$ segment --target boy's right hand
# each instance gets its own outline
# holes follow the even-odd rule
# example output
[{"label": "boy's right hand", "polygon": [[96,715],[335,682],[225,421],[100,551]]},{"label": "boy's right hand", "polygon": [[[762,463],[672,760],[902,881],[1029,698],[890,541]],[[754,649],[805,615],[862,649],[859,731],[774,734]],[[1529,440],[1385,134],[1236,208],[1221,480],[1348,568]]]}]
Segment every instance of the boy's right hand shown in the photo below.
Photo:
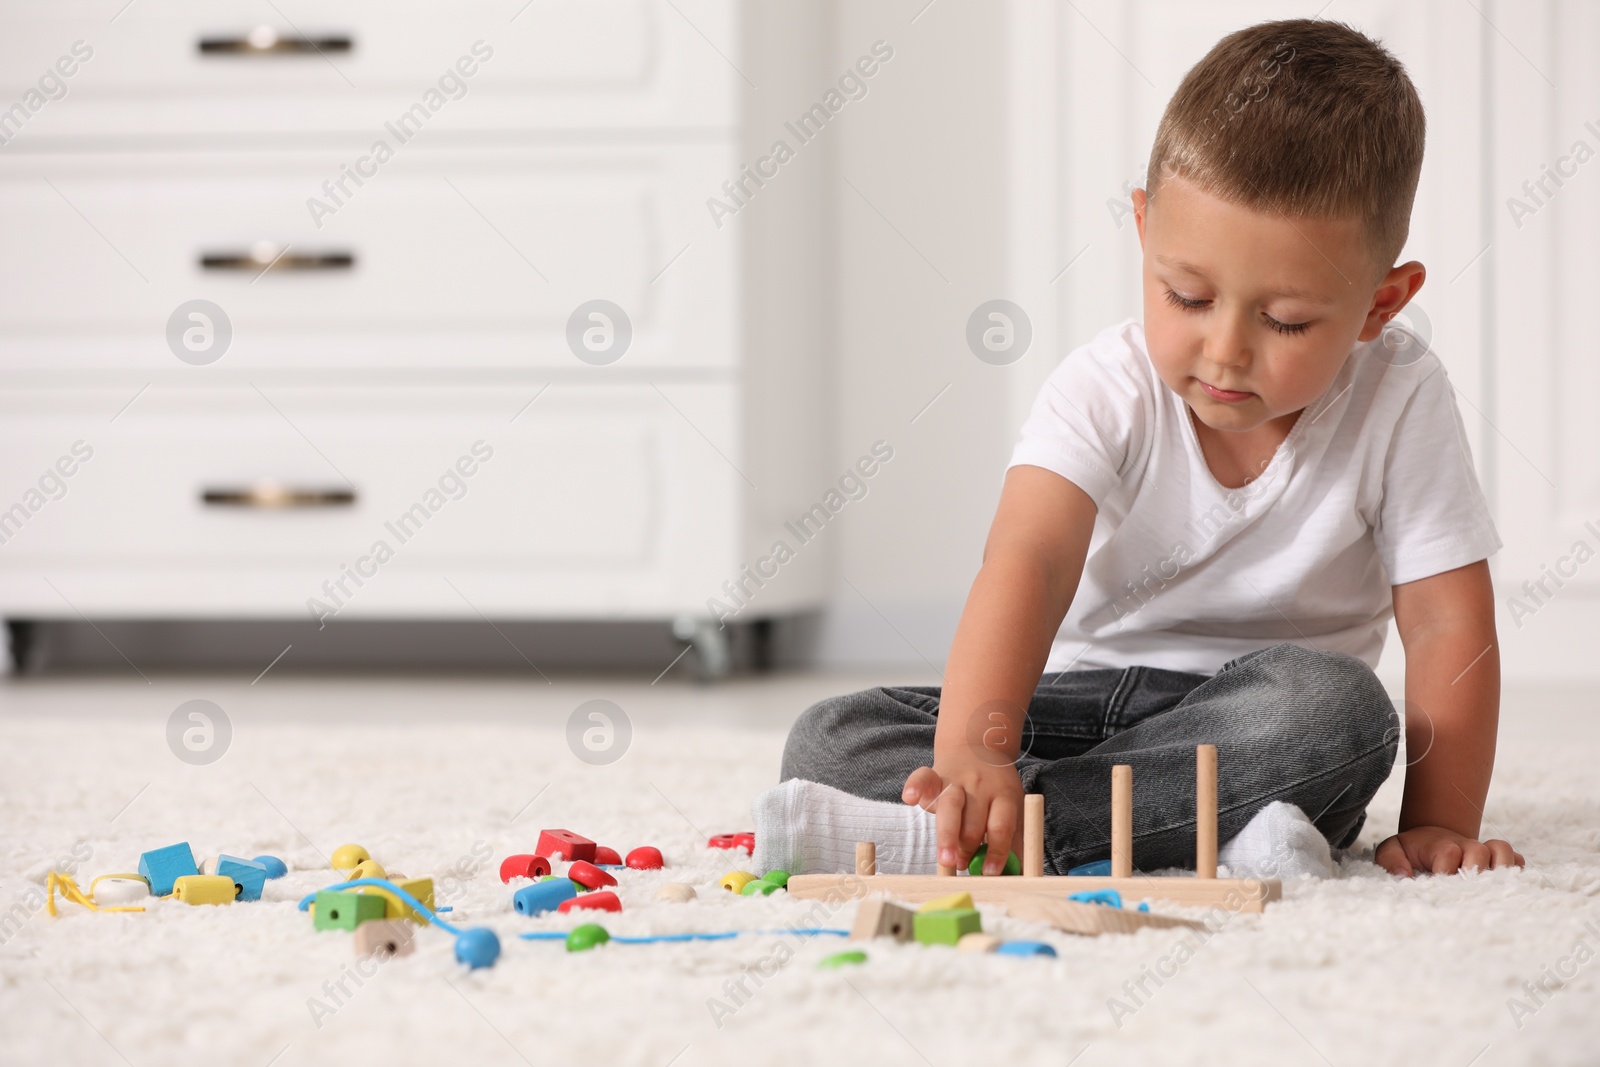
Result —
[{"label": "boy's right hand", "polygon": [[902,794],[903,801],[936,813],[938,864],[956,869],[966,865],[981,844],[989,843],[983,871],[984,875],[1000,875],[1018,828],[1024,793],[1017,770],[1011,763],[995,765],[975,757],[944,760],[936,756],[934,767],[920,767],[907,778]]}]

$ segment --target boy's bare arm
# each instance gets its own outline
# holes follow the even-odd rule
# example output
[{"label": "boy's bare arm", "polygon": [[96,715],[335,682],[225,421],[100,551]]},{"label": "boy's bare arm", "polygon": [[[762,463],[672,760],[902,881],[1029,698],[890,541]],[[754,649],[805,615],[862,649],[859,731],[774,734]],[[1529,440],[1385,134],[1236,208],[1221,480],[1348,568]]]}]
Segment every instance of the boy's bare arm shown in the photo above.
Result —
[{"label": "boy's bare arm", "polygon": [[1448,875],[1464,867],[1488,868],[1522,864],[1523,860],[1505,840],[1479,841],[1483,808],[1494,763],[1499,704],[1499,663],[1492,588],[1487,561],[1480,562],[1393,588],[1395,618],[1406,655],[1405,703],[1408,762],[1398,834],[1380,843],[1375,859],[1392,873],[1410,875],[1419,870]]},{"label": "boy's bare arm", "polygon": [[1092,499],[1071,481],[1042,468],[1021,465],[1008,471],[979,572],[966,601],[951,648],[941,696],[932,768],[921,768],[908,777],[902,799],[936,811],[939,863],[958,868],[987,840],[986,873],[999,874],[1020,820],[1022,789],[1015,767],[1027,707],[1044,669],[1050,646],[1077,590],[1097,511]]}]

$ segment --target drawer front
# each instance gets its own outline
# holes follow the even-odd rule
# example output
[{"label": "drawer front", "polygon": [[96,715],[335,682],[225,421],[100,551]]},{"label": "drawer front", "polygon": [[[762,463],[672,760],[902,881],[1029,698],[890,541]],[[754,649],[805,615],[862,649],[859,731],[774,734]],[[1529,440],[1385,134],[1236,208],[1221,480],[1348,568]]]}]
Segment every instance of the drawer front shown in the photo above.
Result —
[{"label": "drawer front", "polygon": [[[312,598],[345,615],[624,614],[702,607],[734,565],[736,529],[706,517],[737,515],[736,472],[706,441],[737,455],[732,385],[608,386],[554,384],[546,389],[490,390],[149,389],[117,416],[128,396],[107,391],[6,391],[0,397],[0,611],[70,613],[60,596],[85,613],[309,615]],[[143,589],[124,603],[118,590]],[[59,580],[57,595],[38,576]]]},{"label": "drawer front", "polygon": [[[730,230],[711,227],[703,202],[735,166],[728,147],[433,152],[403,144],[388,162],[360,164],[369,146],[352,142],[341,148],[310,152],[104,156],[0,155],[0,212],[8,232],[0,247],[0,367],[55,371],[114,368],[146,374],[187,370],[167,332],[178,305],[201,298],[223,309],[232,339],[207,372],[409,367],[449,368],[586,367],[569,338],[569,322],[580,305],[602,298],[624,309],[633,335],[616,365],[623,368],[728,367],[736,362],[736,244]],[[356,164],[374,172],[362,185],[324,186]]]},{"label": "drawer front", "polygon": [[[373,129],[413,103],[437,104],[435,121],[459,128],[729,127],[734,122],[736,26],[732,0],[675,0],[677,8],[650,0],[454,0],[448,3],[413,0],[135,0],[112,23],[101,0],[11,0],[0,14],[0,82],[8,104],[44,78],[49,102],[27,120],[27,137]],[[47,75],[54,69],[61,77],[61,90]]]}]

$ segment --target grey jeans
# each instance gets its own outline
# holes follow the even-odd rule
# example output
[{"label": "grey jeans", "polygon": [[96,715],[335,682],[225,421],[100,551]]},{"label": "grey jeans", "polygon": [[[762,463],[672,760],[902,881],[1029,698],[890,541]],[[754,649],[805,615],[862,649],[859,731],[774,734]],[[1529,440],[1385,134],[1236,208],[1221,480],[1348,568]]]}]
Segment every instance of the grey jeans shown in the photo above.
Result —
[{"label": "grey jeans", "polygon": [[[1134,862],[1140,870],[1194,866],[1195,746],[1209,742],[1218,748],[1218,838],[1225,843],[1268,803],[1282,799],[1303,809],[1334,847],[1348,847],[1359,834],[1368,802],[1391,773],[1401,729],[1394,707],[1374,672],[1355,657],[1280,644],[1234,659],[1213,676],[1146,667],[1065,672],[1038,686],[1030,702],[1017,767],[1025,791],[1046,796],[1045,868],[1055,874],[1110,855],[1110,767],[1131,764],[1134,776]],[[818,781],[865,798],[898,802],[908,774],[931,763],[940,692],[939,687],[880,687],[825,700],[806,710],[790,730],[780,776]]]}]

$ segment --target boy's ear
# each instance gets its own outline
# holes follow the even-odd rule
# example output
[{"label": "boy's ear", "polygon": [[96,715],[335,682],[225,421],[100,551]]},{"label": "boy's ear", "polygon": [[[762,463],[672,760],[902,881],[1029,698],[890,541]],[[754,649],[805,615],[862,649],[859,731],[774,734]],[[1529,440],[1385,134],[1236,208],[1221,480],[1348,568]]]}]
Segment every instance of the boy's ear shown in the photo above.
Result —
[{"label": "boy's ear", "polygon": [[1145,225],[1148,200],[1146,190],[1137,188],[1131,191],[1131,198],[1134,209],[1137,230],[1142,250],[1145,242]]},{"label": "boy's ear", "polygon": [[1379,336],[1389,321],[1408,304],[1422,286],[1426,278],[1426,268],[1418,261],[1409,261],[1388,271],[1375,290],[1372,305],[1358,337],[1361,342],[1370,341]]}]

